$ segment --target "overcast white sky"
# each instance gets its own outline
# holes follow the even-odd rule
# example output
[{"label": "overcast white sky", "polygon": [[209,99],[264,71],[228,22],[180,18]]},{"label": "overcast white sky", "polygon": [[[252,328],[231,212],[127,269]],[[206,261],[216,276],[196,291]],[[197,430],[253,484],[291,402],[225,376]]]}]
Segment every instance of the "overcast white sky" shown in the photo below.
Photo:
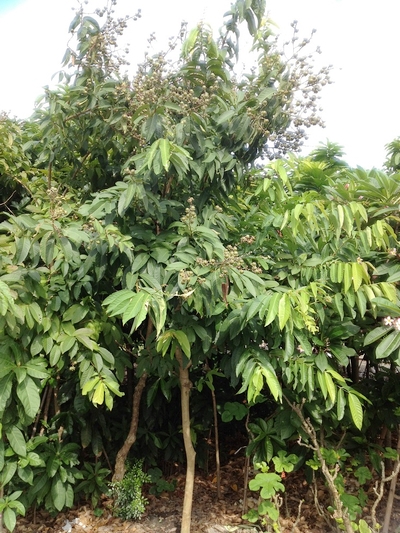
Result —
[{"label": "overcast white sky", "polygon": [[[326,129],[316,128],[310,131],[310,137],[306,144],[306,152],[327,139],[343,145],[348,163],[368,168],[373,166],[381,167],[385,158],[385,144],[400,136],[400,109],[399,100],[400,70],[398,66],[400,48],[399,39],[400,2],[396,0],[381,0],[377,3],[370,0],[267,0],[268,15],[279,25],[279,32],[290,36],[290,23],[296,18],[301,36],[307,36],[314,27],[317,31],[312,41],[322,48],[322,61],[324,65],[333,64],[332,76],[334,83],[323,91],[321,102]],[[51,77],[59,68],[68,38],[67,30],[73,15],[72,8],[77,5],[76,0],[0,0],[0,109],[25,119],[32,113],[35,99],[42,93],[42,87],[51,83]],[[161,40],[175,34],[179,29],[181,20],[187,20],[192,27],[202,18],[218,27],[224,12],[229,9],[232,0],[118,0],[119,11],[132,14],[140,7],[143,18],[132,26],[128,39],[137,58],[141,58],[149,34],[154,30]],[[91,0],[91,5],[102,7],[104,0]]]}]

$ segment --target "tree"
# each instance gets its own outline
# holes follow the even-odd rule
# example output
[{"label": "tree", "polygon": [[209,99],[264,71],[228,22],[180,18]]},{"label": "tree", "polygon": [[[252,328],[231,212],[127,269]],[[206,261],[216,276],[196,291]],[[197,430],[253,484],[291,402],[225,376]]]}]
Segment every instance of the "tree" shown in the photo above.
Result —
[{"label": "tree", "polygon": [[[365,352],[372,361],[388,353],[381,346],[375,353],[370,347],[389,332],[374,329],[383,311],[398,312],[395,253],[398,178],[394,175],[350,169],[340,158],[340,149],[331,145],[302,160],[292,157],[261,166],[260,157],[299,148],[304,126],[316,123],[315,101],[329,71],[312,73],[307,59],[294,52],[293,59],[282,57],[264,17],[264,2],[239,0],[232,6],[217,41],[204,23],[183,38],[180,58],[169,62],[167,52],[145,59],[131,81],[121,75],[114,50],[116,37],[128,22],[112,18],[112,3],[92,17],[79,10],[69,28],[76,43],[67,50],[58,88],[47,92],[31,123],[20,126],[29,138],[18,158],[28,158],[31,175],[29,194],[0,225],[3,253],[0,264],[0,340],[4,362],[0,375],[2,394],[0,406],[5,452],[12,460],[1,466],[1,486],[10,492],[29,482],[29,490],[15,497],[27,507],[35,501],[56,512],[72,504],[74,483],[79,477],[77,439],[98,458],[104,453],[108,411],[116,404],[130,407],[130,431],[116,458],[114,480],[123,478],[127,455],[136,438],[141,396],[151,377],[150,400],[157,392],[157,385],[166,398],[179,382],[182,408],[182,428],[187,458],[187,476],[182,531],[189,532],[195,460],[190,423],[191,375],[209,361],[229,379],[232,391],[245,394],[250,405],[265,397],[279,406],[284,394],[293,403],[307,397],[305,408],[316,424],[324,423],[330,428],[353,423],[362,430],[362,401],[366,401],[355,370],[348,379],[342,369]],[[257,57],[253,72],[238,79],[235,73],[239,28],[246,21]],[[287,424],[286,439],[297,432],[283,407],[277,407],[277,419]],[[56,458],[53,469],[45,469],[41,456]],[[20,464],[29,461],[29,478]]]}]

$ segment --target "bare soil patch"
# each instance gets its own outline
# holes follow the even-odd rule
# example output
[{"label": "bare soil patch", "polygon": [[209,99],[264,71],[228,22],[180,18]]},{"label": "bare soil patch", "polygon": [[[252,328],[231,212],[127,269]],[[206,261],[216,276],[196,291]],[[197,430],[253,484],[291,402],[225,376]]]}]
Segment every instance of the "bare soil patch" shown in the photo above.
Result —
[{"label": "bare soil patch", "polygon": [[[124,521],[113,517],[110,506],[111,502],[105,499],[102,503],[102,515],[97,517],[89,506],[83,506],[58,515],[54,518],[42,511],[37,512],[35,517],[31,511],[26,517],[18,519],[16,533],[179,533],[185,479],[184,472],[179,471],[170,478],[177,481],[175,492],[161,494],[158,498],[152,495],[147,495],[149,502],[145,513],[141,520],[136,522]],[[222,470],[222,499],[218,501],[215,476],[198,474],[196,478],[192,517],[192,533],[256,533],[260,528],[242,520],[244,491],[243,484],[244,459],[235,457]],[[305,480],[302,472],[288,473],[283,481],[286,487],[281,509],[283,533],[325,533],[329,531],[329,526],[317,512],[314,503],[314,495],[309,484]],[[392,516],[390,533],[397,533],[400,525],[400,501],[396,498]],[[329,505],[327,493],[322,483],[318,493],[319,502],[324,506]],[[257,505],[257,500],[252,492],[248,492],[249,507]],[[382,502],[380,513],[383,519],[385,502]],[[364,510],[368,516],[368,506]],[[369,505],[373,503],[371,491],[371,499]],[[299,511],[300,500],[302,503]]]}]

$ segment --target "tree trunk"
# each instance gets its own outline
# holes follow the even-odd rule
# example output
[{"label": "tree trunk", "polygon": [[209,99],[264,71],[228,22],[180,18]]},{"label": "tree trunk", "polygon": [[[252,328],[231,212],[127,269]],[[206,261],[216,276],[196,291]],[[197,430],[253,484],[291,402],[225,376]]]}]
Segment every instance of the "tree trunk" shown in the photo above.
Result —
[{"label": "tree trunk", "polygon": [[132,411],[132,415],[129,433],[128,434],[123,445],[117,454],[112,482],[117,482],[123,479],[126,469],[126,459],[131,448],[136,441],[141,397],[146,384],[147,374],[143,373],[136,386],[133,396]]},{"label": "tree trunk", "polygon": [[183,437],[187,463],[184,498],[183,505],[181,529],[181,533],[190,533],[191,523],[191,516],[193,497],[195,469],[195,457],[196,453],[193,446],[191,438],[190,415],[190,393],[191,383],[189,377],[189,365],[185,367],[183,365],[182,351],[177,347],[175,354],[177,360],[179,364],[179,374],[181,390],[181,401],[182,423]]},{"label": "tree trunk", "polygon": [[[117,482],[122,480],[126,471],[126,459],[131,448],[136,441],[140,410],[140,405],[142,394],[146,384],[148,375],[145,371],[139,379],[134,391],[132,405],[132,415],[129,433],[128,434],[123,445],[117,454],[112,482]],[[154,328],[153,323],[150,318],[148,318],[146,336],[146,345],[149,340],[150,336],[153,332]]]},{"label": "tree trunk", "polygon": [[211,391],[213,406],[214,427],[215,433],[215,454],[216,466],[217,488],[217,497],[219,500],[222,498],[221,489],[221,475],[220,464],[219,441],[218,417],[217,409],[217,405],[215,391],[213,388]]},{"label": "tree trunk", "polygon": [[[389,492],[386,506],[385,515],[384,521],[382,529],[382,533],[388,533],[389,529],[392,512],[394,498],[397,484],[399,468],[399,457],[395,463],[394,467],[393,476],[391,480]],[[400,426],[398,426],[397,447],[397,452],[400,456]]]}]

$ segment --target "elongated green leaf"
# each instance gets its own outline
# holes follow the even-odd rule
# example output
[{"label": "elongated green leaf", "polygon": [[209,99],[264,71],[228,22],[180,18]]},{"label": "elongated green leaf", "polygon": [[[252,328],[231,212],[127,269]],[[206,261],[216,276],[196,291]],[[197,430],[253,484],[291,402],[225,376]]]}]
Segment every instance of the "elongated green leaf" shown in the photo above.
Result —
[{"label": "elongated green leaf", "polygon": [[27,454],[25,439],[21,430],[14,426],[6,432],[6,436],[11,446],[15,453],[25,458]]},{"label": "elongated green leaf", "polygon": [[68,322],[70,321],[73,325],[81,321],[87,314],[89,310],[89,308],[84,306],[80,304],[74,304],[65,312],[62,319]]},{"label": "elongated green leaf", "polygon": [[102,405],[104,402],[105,390],[105,386],[103,382],[104,381],[99,381],[95,387],[95,391],[92,398],[92,403],[95,405]]},{"label": "elongated green leaf", "polygon": [[335,385],[331,376],[328,372],[325,372],[324,375],[326,385],[328,393],[329,396],[332,402],[334,403],[336,399],[336,389]]},{"label": "elongated green leaf", "polygon": [[39,391],[37,386],[31,377],[27,376],[22,382],[18,384],[16,389],[17,395],[27,415],[32,418],[36,416],[40,406],[40,396]]},{"label": "elongated green leaf", "polygon": [[150,306],[153,311],[157,337],[159,335],[166,321],[167,309],[166,303],[163,297],[153,297],[150,302]]},{"label": "elongated green leaf", "polygon": [[63,509],[65,505],[66,495],[66,488],[61,480],[58,476],[53,479],[51,490],[51,495],[53,502],[55,508],[59,511]]},{"label": "elongated green leaf", "polygon": [[135,184],[131,183],[129,183],[125,190],[121,193],[118,203],[118,213],[120,216],[124,216],[132,201],[135,195],[136,188]]},{"label": "elongated green leaf", "polygon": [[342,388],[339,388],[338,390],[336,407],[337,411],[337,417],[339,421],[343,419],[345,411],[345,407],[346,403],[344,393]]},{"label": "elongated green leaf", "polygon": [[11,508],[10,507],[6,507],[3,513],[3,517],[4,523],[7,529],[11,532],[13,531],[16,525],[16,515],[15,511]]},{"label": "elongated green leaf", "polygon": [[277,90],[273,87],[266,87],[268,88],[264,88],[260,93],[257,98],[259,102],[260,103],[265,102],[263,101],[271,97],[276,91]]},{"label": "elongated green leaf", "polygon": [[173,331],[169,330],[163,333],[159,338],[157,342],[156,347],[157,351],[161,353],[163,357],[164,356],[165,356],[170,346],[173,339]]},{"label": "elongated green leaf", "polygon": [[281,401],[282,397],[282,390],[278,379],[273,368],[270,364],[264,364],[261,368],[263,374],[266,380],[268,386],[271,392],[274,397],[275,401]]},{"label": "elongated green leaf", "polygon": [[87,328],[80,328],[75,331],[74,335],[77,340],[87,348],[92,351],[96,350],[97,348],[97,343],[91,339],[88,335],[93,333],[93,331]]},{"label": "elongated green leaf", "polygon": [[328,394],[327,384],[325,379],[325,375],[327,374],[321,372],[319,369],[317,372],[317,377],[324,399],[326,399]]},{"label": "elongated green leaf", "polygon": [[135,317],[134,322],[131,329],[131,333],[137,329],[145,319],[148,313],[149,303],[149,301],[151,297],[151,295],[147,293],[146,297],[136,316]]},{"label": "elongated green leaf", "polygon": [[15,373],[11,372],[6,375],[0,379],[0,391],[1,389],[0,398],[0,413],[2,413],[5,409],[8,401],[11,395],[13,381]]},{"label": "elongated green leaf", "polygon": [[363,266],[360,264],[355,262],[351,264],[352,268],[352,274],[354,290],[357,291],[361,285],[363,278]]},{"label": "elongated green leaf", "polygon": [[27,237],[22,237],[20,238],[16,238],[15,243],[16,241],[16,257],[15,259],[17,264],[23,263],[28,255],[31,246],[31,242],[29,238]]},{"label": "elongated green leaf", "polygon": [[150,294],[144,291],[141,291],[137,293],[132,293],[132,298],[128,300],[122,316],[123,324],[125,324],[129,320],[137,316],[144,306],[146,302],[150,299]]},{"label": "elongated green leaf", "polygon": [[360,430],[361,430],[363,421],[363,415],[362,406],[360,401],[358,397],[354,394],[350,392],[349,391],[348,397],[348,401],[351,415],[354,423],[356,427]]},{"label": "elongated green leaf", "polygon": [[343,265],[344,271],[344,291],[346,294],[349,290],[352,284],[352,265],[349,263],[347,263]]},{"label": "elongated green leaf", "polygon": [[177,340],[182,350],[187,357],[188,358],[190,358],[191,354],[190,344],[187,335],[183,331],[173,330],[173,335]]},{"label": "elongated green leaf", "polygon": [[279,328],[282,330],[286,324],[290,317],[291,311],[290,300],[288,295],[287,294],[283,294],[279,302],[278,312],[279,324]]},{"label": "elongated green leaf", "polygon": [[103,304],[107,309],[107,313],[111,316],[115,316],[123,313],[126,309],[129,304],[129,301],[135,296],[135,292],[128,289],[124,289],[109,296],[104,300]]},{"label": "elongated green leaf", "polygon": [[364,340],[364,346],[370,345],[371,344],[375,342],[384,336],[390,331],[388,327],[381,326],[374,329],[367,334]]},{"label": "elongated green leaf", "polygon": [[216,121],[218,125],[225,124],[223,123],[229,122],[229,120],[233,118],[236,114],[236,110],[232,109],[231,109],[224,112],[219,116],[217,121]]},{"label": "elongated green leaf", "polygon": [[159,147],[161,155],[161,159],[163,167],[164,167],[165,171],[168,171],[170,163],[170,142],[166,139],[160,139],[159,143]]},{"label": "elongated green leaf", "polygon": [[385,298],[381,297],[375,297],[370,301],[374,304],[382,311],[390,314],[393,316],[399,316],[400,314],[400,308],[389,300]]},{"label": "elongated green leaf", "polygon": [[376,349],[375,354],[378,359],[389,357],[396,349],[400,347],[400,331],[393,331],[386,337],[380,342]]},{"label": "elongated green leaf", "polygon": [[15,473],[17,470],[17,462],[8,460],[7,461],[4,466],[4,467],[0,473],[0,485],[4,486],[8,484],[10,480],[14,477]]}]

